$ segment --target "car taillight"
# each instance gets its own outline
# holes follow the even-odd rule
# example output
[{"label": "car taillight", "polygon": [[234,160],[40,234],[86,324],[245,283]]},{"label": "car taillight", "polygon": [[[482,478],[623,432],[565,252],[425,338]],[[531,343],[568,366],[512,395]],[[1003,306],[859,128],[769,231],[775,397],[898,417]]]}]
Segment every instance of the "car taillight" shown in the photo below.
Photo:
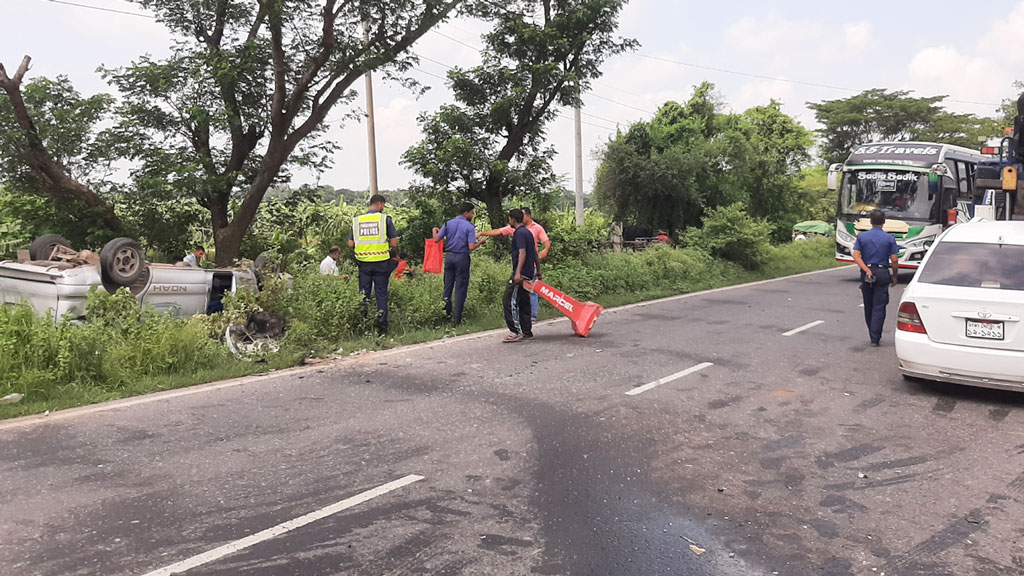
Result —
[{"label": "car taillight", "polygon": [[921,319],[916,306],[913,302],[905,302],[900,305],[897,324],[897,330],[923,334],[927,334],[925,327]]},{"label": "car taillight", "polygon": [[948,209],[947,212],[947,219],[946,226],[952,226],[957,223],[958,215],[958,209]]}]

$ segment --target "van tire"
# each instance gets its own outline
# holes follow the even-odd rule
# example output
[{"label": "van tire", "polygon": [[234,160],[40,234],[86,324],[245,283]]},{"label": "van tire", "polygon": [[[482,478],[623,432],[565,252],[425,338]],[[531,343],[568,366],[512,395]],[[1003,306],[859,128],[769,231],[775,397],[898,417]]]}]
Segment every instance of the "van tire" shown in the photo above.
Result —
[{"label": "van tire", "polygon": [[29,249],[30,255],[30,259],[34,261],[46,261],[50,259],[58,246],[62,246],[67,248],[71,248],[70,242],[61,236],[56,234],[47,234],[39,237],[34,240]]},{"label": "van tire", "polygon": [[117,238],[107,243],[100,252],[100,261],[103,280],[117,286],[129,287],[142,277],[148,267],[144,252],[138,242],[129,238]]},{"label": "van tire", "polygon": [[273,251],[268,250],[260,253],[253,263],[253,269],[258,278],[277,276],[284,272],[284,266],[280,256],[276,255]]},{"label": "van tire", "polygon": [[256,257],[253,263],[253,267],[254,271],[261,271],[267,264],[268,259],[271,253],[270,251],[263,251]]}]

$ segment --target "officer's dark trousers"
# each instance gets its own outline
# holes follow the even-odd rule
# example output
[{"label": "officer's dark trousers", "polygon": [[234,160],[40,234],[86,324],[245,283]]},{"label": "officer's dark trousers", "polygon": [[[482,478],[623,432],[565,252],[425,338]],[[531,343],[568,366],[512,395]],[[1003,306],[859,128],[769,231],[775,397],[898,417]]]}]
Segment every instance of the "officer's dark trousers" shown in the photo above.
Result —
[{"label": "officer's dark trousers", "polygon": [[453,321],[454,325],[460,325],[468,292],[468,286],[470,278],[471,258],[469,252],[463,253],[446,253],[444,260],[444,289],[443,298],[445,305],[445,312]]},{"label": "officer's dark trousers", "polygon": [[865,318],[871,341],[875,343],[879,342],[881,338],[886,314],[886,308],[889,302],[889,291],[891,279],[891,273],[888,267],[883,268],[871,267],[875,280],[874,284],[865,282],[866,274],[861,271],[861,289],[863,298]]},{"label": "officer's dark trousers", "polygon": [[372,296],[375,295],[377,311],[377,329],[382,333],[386,331],[388,326],[388,288],[391,270],[388,261],[379,262],[359,263],[358,282],[360,291],[364,294],[363,308],[365,316],[368,303]]},{"label": "officer's dark trousers", "polygon": [[528,336],[532,336],[532,319],[530,293],[520,284],[516,284],[510,279],[503,297],[503,305],[506,322],[508,327],[511,332]]}]

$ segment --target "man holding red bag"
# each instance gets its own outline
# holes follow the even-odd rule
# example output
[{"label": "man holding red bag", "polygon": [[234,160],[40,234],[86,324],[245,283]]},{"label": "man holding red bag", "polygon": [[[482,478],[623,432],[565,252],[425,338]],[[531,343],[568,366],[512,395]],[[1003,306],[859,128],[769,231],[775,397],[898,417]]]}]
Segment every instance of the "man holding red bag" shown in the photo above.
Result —
[{"label": "man holding red bag", "polygon": [[486,237],[478,241],[475,228],[472,222],[475,209],[472,203],[464,203],[460,208],[460,215],[446,222],[440,229],[434,228],[434,243],[445,242],[444,273],[444,290],[443,297],[446,313],[456,327],[461,323],[469,285],[471,262],[470,253],[486,243]]}]

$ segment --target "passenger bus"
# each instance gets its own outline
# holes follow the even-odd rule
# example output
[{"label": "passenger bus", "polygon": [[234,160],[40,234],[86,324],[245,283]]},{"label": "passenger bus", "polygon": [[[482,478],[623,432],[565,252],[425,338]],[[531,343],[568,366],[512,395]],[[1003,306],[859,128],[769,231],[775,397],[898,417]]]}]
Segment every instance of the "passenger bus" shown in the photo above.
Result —
[{"label": "passenger bus", "polygon": [[828,190],[838,190],[838,203],[836,233],[836,261],[853,262],[853,247],[857,234],[872,228],[868,217],[873,210],[881,210],[887,215],[884,230],[894,236],[900,249],[899,257],[900,267],[917,269],[931,245],[944,228],[972,218],[975,172],[979,161],[990,157],[977,151],[952,145],[922,142],[883,142],[863,144],[854,149],[845,163],[829,166]]}]

